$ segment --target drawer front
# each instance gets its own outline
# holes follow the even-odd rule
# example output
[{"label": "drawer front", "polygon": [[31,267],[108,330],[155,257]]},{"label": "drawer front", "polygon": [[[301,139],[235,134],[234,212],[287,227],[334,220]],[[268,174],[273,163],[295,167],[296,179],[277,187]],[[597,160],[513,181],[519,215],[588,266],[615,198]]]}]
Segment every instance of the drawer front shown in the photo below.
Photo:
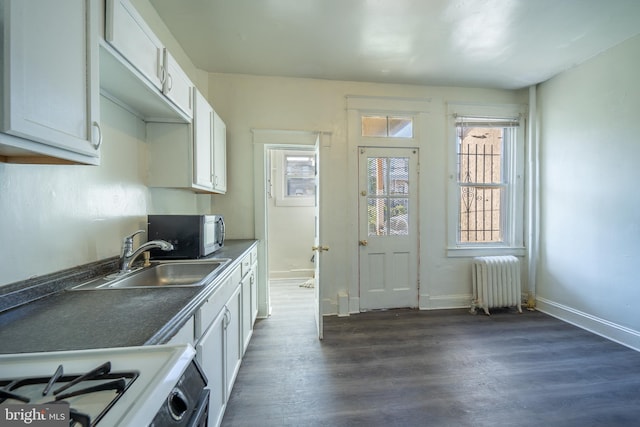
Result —
[{"label": "drawer front", "polygon": [[252,248],[251,253],[250,251],[251,263],[252,265],[256,263],[258,260],[258,252],[257,247],[253,247],[255,248]]},{"label": "drawer front", "polygon": [[251,257],[250,255],[246,255],[242,260],[241,265],[241,277],[244,277],[249,273],[251,265]]},{"label": "drawer front", "polygon": [[208,328],[214,320],[223,309],[226,302],[239,285],[241,280],[240,267],[236,267],[229,277],[221,284],[200,308],[196,313],[195,318],[195,333],[196,341],[198,341],[202,335]]}]

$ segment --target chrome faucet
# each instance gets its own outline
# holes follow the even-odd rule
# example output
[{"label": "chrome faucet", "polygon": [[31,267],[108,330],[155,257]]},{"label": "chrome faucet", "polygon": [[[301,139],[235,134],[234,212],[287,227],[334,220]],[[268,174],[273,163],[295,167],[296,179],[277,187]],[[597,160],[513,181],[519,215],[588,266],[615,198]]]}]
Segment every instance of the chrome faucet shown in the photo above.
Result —
[{"label": "chrome faucet", "polygon": [[144,230],[139,230],[124,238],[120,260],[120,274],[126,273],[131,271],[131,266],[138,256],[149,249],[158,248],[164,251],[169,251],[174,249],[172,244],[163,240],[154,240],[144,243],[134,251],[133,248],[133,239],[137,234],[144,233]]}]

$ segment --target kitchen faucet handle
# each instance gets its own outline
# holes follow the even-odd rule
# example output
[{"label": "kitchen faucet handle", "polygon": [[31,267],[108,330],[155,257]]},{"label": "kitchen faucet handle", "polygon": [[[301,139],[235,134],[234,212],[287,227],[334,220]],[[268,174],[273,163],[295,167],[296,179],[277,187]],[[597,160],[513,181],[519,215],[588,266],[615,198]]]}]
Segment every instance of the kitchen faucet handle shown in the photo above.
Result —
[{"label": "kitchen faucet handle", "polygon": [[130,235],[129,235],[124,238],[124,242],[132,242],[134,237],[138,234],[143,233],[145,233],[145,230],[141,230],[143,229],[139,230],[138,230]]}]

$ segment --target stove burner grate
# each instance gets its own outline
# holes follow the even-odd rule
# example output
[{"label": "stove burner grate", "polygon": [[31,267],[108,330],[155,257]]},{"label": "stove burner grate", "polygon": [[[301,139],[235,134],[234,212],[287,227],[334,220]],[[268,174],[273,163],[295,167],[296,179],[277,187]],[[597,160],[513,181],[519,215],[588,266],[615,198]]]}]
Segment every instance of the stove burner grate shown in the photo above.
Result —
[{"label": "stove burner grate", "polygon": [[[36,404],[47,404],[65,402],[69,403],[70,407],[71,426],[79,425],[84,426],[95,426],[100,420],[113,406],[139,375],[137,371],[125,372],[110,372],[111,364],[107,362],[88,372],[83,374],[64,375],[62,365],[60,365],[52,377],[35,377],[0,380],[0,405],[25,403]],[[51,394],[50,391],[54,386],[58,386]]]}]

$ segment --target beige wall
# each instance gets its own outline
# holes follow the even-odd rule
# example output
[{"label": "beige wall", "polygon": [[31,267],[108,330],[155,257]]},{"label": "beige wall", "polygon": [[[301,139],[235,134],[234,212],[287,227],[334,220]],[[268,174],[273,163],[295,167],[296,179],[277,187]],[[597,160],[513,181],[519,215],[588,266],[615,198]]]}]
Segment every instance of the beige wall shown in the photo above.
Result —
[{"label": "beige wall", "polygon": [[357,248],[352,245],[358,241],[353,229],[358,219],[345,217],[346,206],[355,202],[355,195],[348,192],[348,178],[355,165],[348,162],[346,94],[387,97],[431,98],[429,113],[426,119],[426,137],[420,151],[421,172],[420,191],[421,216],[420,263],[421,308],[467,307],[471,298],[470,262],[468,258],[448,258],[445,253],[446,245],[446,222],[447,137],[446,102],[523,104],[527,102],[527,92],[477,89],[416,86],[220,74],[211,74],[209,82],[209,98],[227,125],[228,149],[228,193],[215,199],[216,209],[234,220],[228,222],[229,236],[237,239],[255,236],[253,148],[252,129],[323,131],[331,134],[331,145],[321,147],[321,169],[329,172],[322,177],[324,219],[323,224],[324,244],[332,249],[323,254],[323,290],[327,299],[324,303],[327,312],[335,312],[338,292],[347,292],[352,299],[358,297],[357,270]]},{"label": "beige wall", "polygon": [[634,347],[640,350],[640,317],[637,313],[637,303],[640,299],[637,264],[640,257],[640,200],[637,196],[639,176],[637,162],[640,155],[640,82],[637,77],[640,66],[640,36],[636,36],[581,65],[559,75],[541,85],[538,90],[540,157],[540,259],[537,284],[538,306],[546,311]]}]

